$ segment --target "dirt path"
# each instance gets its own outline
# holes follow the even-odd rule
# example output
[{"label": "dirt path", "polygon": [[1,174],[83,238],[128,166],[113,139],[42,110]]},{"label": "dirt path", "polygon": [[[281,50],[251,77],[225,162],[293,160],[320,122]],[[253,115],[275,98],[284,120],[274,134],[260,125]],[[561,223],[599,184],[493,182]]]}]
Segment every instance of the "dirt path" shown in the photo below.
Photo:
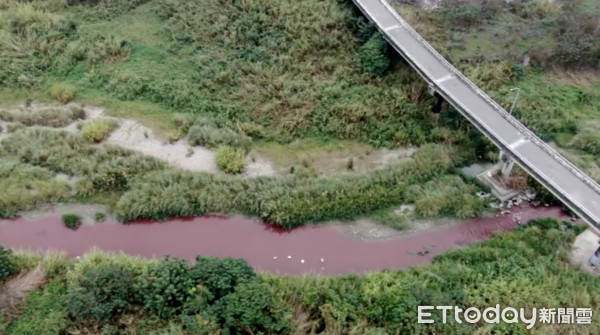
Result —
[{"label": "dirt path", "polygon": [[5,319],[13,319],[19,316],[22,304],[27,292],[34,290],[40,287],[45,280],[45,276],[41,264],[40,264],[33,269],[10,279],[0,287],[0,309],[3,313],[2,317]]}]

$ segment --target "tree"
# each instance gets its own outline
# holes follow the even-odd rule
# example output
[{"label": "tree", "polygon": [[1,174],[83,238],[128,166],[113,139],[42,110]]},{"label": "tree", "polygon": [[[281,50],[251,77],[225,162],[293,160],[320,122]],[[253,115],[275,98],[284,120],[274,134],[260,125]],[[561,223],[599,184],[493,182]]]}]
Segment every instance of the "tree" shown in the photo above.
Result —
[{"label": "tree", "polygon": [[389,60],[386,54],[387,50],[387,43],[380,33],[374,33],[371,37],[359,50],[357,56],[358,67],[374,76],[381,77],[385,72],[389,66]]},{"label": "tree", "polygon": [[19,272],[18,267],[14,263],[12,259],[12,251],[10,250],[4,249],[4,247],[0,246],[0,283],[6,278]]},{"label": "tree", "polygon": [[121,313],[126,309],[133,297],[133,275],[131,271],[122,265],[116,264],[110,264],[106,265],[99,265],[87,268],[77,279],[73,286],[69,288],[67,308],[71,317],[79,321],[88,320],[100,323],[107,323],[115,316]]},{"label": "tree", "polygon": [[190,269],[187,263],[183,260],[175,258],[171,259],[167,256],[160,262],[157,267],[141,276],[137,289],[142,298],[145,308],[155,313],[160,317],[165,319],[180,313],[184,305],[194,293],[196,290],[195,284],[190,274]]},{"label": "tree", "polygon": [[226,296],[215,305],[222,320],[225,334],[236,334],[241,332],[252,334],[272,334],[281,332],[289,327],[288,320],[289,316],[282,308],[283,304],[277,300],[275,296],[267,285],[257,280],[251,282],[240,284],[233,293]]},{"label": "tree", "polygon": [[240,284],[248,282],[256,278],[256,274],[244,259],[235,259],[228,257],[221,260],[216,258],[197,256],[197,263],[192,268],[191,273],[196,283],[205,286],[213,295],[215,301],[234,291],[235,287]]}]

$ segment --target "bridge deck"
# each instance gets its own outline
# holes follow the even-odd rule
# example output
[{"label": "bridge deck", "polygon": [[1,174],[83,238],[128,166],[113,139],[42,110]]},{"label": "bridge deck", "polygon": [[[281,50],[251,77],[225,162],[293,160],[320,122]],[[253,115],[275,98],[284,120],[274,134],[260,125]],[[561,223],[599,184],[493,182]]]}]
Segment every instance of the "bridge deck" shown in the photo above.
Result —
[{"label": "bridge deck", "polygon": [[432,48],[423,38],[410,27],[385,0],[354,0],[355,4],[374,22],[387,40],[421,75],[441,95],[454,106],[481,131],[505,152],[509,153],[515,161],[568,206],[595,228],[600,229],[600,186],[576,167],[545,143],[471,82]]}]

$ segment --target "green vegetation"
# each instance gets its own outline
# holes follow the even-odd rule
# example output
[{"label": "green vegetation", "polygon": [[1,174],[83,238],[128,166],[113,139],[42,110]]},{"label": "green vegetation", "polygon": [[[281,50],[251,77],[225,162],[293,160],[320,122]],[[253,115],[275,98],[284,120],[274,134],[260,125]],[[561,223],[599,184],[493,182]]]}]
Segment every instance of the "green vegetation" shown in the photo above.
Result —
[{"label": "green vegetation", "polygon": [[0,217],[6,217],[10,218],[15,217],[19,211],[28,210],[33,210],[35,206],[41,203],[51,203],[70,197],[69,187],[67,183],[54,179],[52,173],[48,169],[34,166],[9,159],[0,158],[0,191]]},{"label": "green vegetation", "polygon": [[476,2],[472,1],[444,1],[441,7],[433,10],[424,10],[411,5],[397,5],[401,14],[439,51],[506,108],[510,106],[516,94],[509,90],[517,86],[522,90],[515,112],[516,116],[544,140],[553,141],[566,150],[568,156],[598,180],[600,179],[595,170],[600,157],[595,150],[600,117],[597,112],[600,107],[600,88],[596,70],[600,65],[599,34],[593,33],[599,29],[597,18],[600,13],[600,7],[596,1],[586,0],[571,1],[526,1],[506,3],[499,1]]},{"label": "green vegetation", "polygon": [[[143,218],[162,219],[176,216],[185,217],[213,213],[239,212],[258,216],[268,222],[280,225],[288,229],[309,222],[318,222],[336,219],[351,219],[357,216],[402,203],[410,185],[422,183],[448,172],[452,165],[447,148],[437,145],[422,147],[414,156],[414,161],[397,164],[381,170],[330,177],[307,177],[297,174],[281,177],[264,177],[247,179],[198,173],[165,172],[145,174],[143,178],[138,178],[131,184],[131,188],[120,197],[115,210],[121,220],[127,221]],[[467,216],[476,214],[476,210],[484,207],[474,195],[464,194],[461,198],[470,196],[474,207],[460,214]],[[455,192],[447,192],[448,197],[453,197]]]},{"label": "green vegetation", "polygon": [[[57,128],[66,126],[75,121],[85,118],[85,112],[81,107],[71,106],[67,108],[45,108],[39,109],[21,108],[14,110],[0,110],[0,120],[8,122],[12,122],[24,126],[45,126]],[[12,128],[10,132],[12,132],[17,129]]]},{"label": "green vegetation", "polygon": [[102,222],[106,220],[106,214],[102,212],[96,212],[94,215],[94,220],[97,222]]},{"label": "green vegetation", "polygon": [[0,246],[0,283],[4,281],[6,278],[19,272],[19,268],[14,264],[12,257],[12,250],[7,250]]},{"label": "green vegetation", "polygon": [[245,154],[243,150],[237,149],[227,146],[220,146],[215,152],[215,160],[217,165],[219,169],[229,174],[238,174],[244,171],[246,165],[245,158]]},{"label": "green vegetation", "polygon": [[[306,176],[301,172],[279,177],[246,178],[214,175],[207,173],[190,173],[165,168],[164,164],[126,150],[107,145],[99,147],[93,145],[77,134],[39,129],[22,129],[0,143],[0,157],[5,156],[20,160],[19,164],[42,166],[47,173],[48,183],[59,183],[52,175],[59,173],[78,178],[75,187],[76,196],[88,196],[99,195],[108,199],[107,204],[112,205],[118,217],[124,221],[146,218],[161,219],[176,216],[192,216],[213,213],[230,213],[235,212],[258,216],[264,220],[288,229],[309,222],[318,222],[336,219],[349,219],[411,200],[407,195],[410,185],[421,184],[450,172],[453,166],[450,149],[441,145],[428,145],[423,147],[414,155],[413,160],[399,163],[380,170],[334,176]],[[465,218],[476,214],[485,207],[474,195],[475,188],[464,186],[460,178],[447,185],[447,202],[458,208],[462,208],[455,198],[455,194],[462,193],[459,198],[469,202],[457,214]],[[6,201],[19,200],[6,209],[11,216],[25,206],[34,205],[16,198],[7,197]],[[426,216],[453,215],[449,207],[442,207],[439,212],[429,211]],[[61,199],[74,198],[68,193],[69,187],[63,182],[64,193]],[[23,187],[21,179],[5,178],[11,182]],[[52,193],[39,200],[52,200]],[[19,187],[13,192],[21,192]]]},{"label": "green vegetation", "polygon": [[82,222],[82,217],[76,214],[63,214],[62,217],[63,224],[68,228],[74,230],[76,230],[81,226]]},{"label": "green vegetation", "polygon": [[358,50],[357,58],[358,66],[366,72],[379,77],[383,76],[383,75],[389,66],[389,60],[386,54],[387,50],[387,43],[380,33],[376,33]]},{"label": "green vegetation", "polygon": [[61,103],[65,104],[72,101],[75,98],[76,90],[72,85],[62,84],[54,84],[50,89],[50,94],[53,98]]},{"label": "green vegetation", "polygon": [[[482,309],[497,303],[504,307],[591,307],[594,314],[600,311],[600,283],[596,278],[570,266],[568,259],[571,244],[581,228],[551,218],[532,222],[516,231],[494,235],[487,241],[438,256],[432,264],[402,271],[386,271],[359,276],[349,275],[334,277],[290,277],[267,274],[255,275],[243,260],[200,258],[196,266],[171,258],[148,261],[129,256],[92,253],[62,265],[62,270],[48,276],[44,286],[27,296],[22,316],[6,323],[5,330],[6,335],[40,333],[46,334],[81,333],[94,328],[96,332],[131,333],[222,334],[231,333],[296,334],[333,333],[382,334],[528,334],[524,324],[458,324],[451,318],[444,324],[439,313],[435,324],[417,324],[417,305],[473,306]],[[546,324],[538,322],[532,332],[539,334],[597,334],[600,330],[594,322],[589,326]],[[79,304],[84,297],[90,304]]]},{"label": "green vegetation", "polygon": [[118,125],[117,121],[110,119],[99,119],[93,121],[87,122],[83,124],[80,131],[84,138],[92,142],[97,143],[101,142],[106,139],[109,135]]}]

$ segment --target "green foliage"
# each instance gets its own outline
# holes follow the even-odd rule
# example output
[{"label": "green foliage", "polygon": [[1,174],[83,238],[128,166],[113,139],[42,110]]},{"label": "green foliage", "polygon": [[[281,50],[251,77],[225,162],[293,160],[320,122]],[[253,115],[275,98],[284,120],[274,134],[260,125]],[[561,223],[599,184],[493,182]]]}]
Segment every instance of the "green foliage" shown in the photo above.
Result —
[{"label": "green foliage", "polygon": [[76,230],[81,226],[82,222],[82,217],[76,214],[63,214],[62,217],[63,224],[68,228],[74,230]]},{"label": "green foliage", "polygon": [[[68,106],[63,108],[49,108],[33,109],[25,108],[7,111],[0,110],[0,120],[8,122],[16,122],[21,125],[28,126],[35,126],[33,125],[45,126],[57,128],[66,126],[77,120],[85,118],[85,113],[83,109],[75,106]],[[13,132],[17,129],[12,128],[9,132]]]},{"label": "green foliage", "polygon": [[155,174],[148,174],[141,178],[120,198],[115,210],[120,219],[126,221],[142,218],[159,219],[176,216],[185,217],[210,213],[225,213],[235,211],[258,216],[266,221],[289,229],[307,222],[317,222],[335,219],[350,219],[363,214],[402,203],[407,186],[424,182],[447,172],[451,165],[448,149],[438,145],[428,145],[420,149],[414,156],[414,161],[391,166],[385,169],[368,172],[328,177],[323,176],[314,178],[291,175],[284,177],[256,178],[246,179],[202,173],[197,174],[174,172]]},{"label": "green foliage", "polygon": [[69,291],[67,308],[71,317],[78,321],[90,321],[101,324],[109,322],[112,318],[125,312],[129,304],[133,299],[133,273],[127,268],[119,264],[112,264],[108,265],[99,265],[91,267],[80,273],[75,282],[70,284]]},{"label": "green foliage", "polygon": [[25,129],[15,133],[0,143],[0,147],[10,156],[29,164],[42,166],[53,172],[82,177],[76,185],[78,193],[84,195],[102,191],[123,191],[127,189],[129,180],[138,175],[142,175],[150,171],[164,169],[164,164],[158,161],[119,147],[107,145],[100,147],[94,146],[79,135],[65,132],[50,131],[39,129]]},{"label": "green foliage", "polygon": [[61,200],[66,199],[70,197],[70,190],[69,185],[65,182],[54,179],[52,173],[47,169],[38,167],[8,159],[3,158],[0,152],[0,190],[0,217],[6,217],[11,218],[16,216],[19,211],[26,210],[31,210],[41,203],[50,203]]},{"label": "green foliage", "polygon": [[219,169],[229,174],[238,174],[243,172],[246,166],[245,157],[244,151],[239,149],[234,148],[229,146],[220,146],[215,152],[215,160],[217,165]]},{"label": "green foliage", "polygon": [[376,32],[371,37],[359,50],[357,56],[357,60],[359,68],[368,73],[374,76],[381,77],[389,67],[389,60],[386,54],[387,50],[387,43],[380,33]]},{"label": "green foliage", "polygon": [[96,212],[94,215],[94,220],[97,222],[102,222],[106,220],[106,214],[102,212]]},{"label": "green foliage", "polygon": [[50,89],[50,95],[56,100],[64,104],[71,102],[75,97],[76,93],[76,89],[72,85],[64,84],[54,84]]},{"label": "green foliage", "polygon": [[241,135],[228,128],[219,128],[209,125],[202,125],[196,124],[189,128],[187,139],[191,146],[199,145],[209,147],[209,148],[221,146],[226,146],[246,148],[250,145],[250,139],[244,135]]},{"label": "green foliage", "polygon": [[227,330],[232,334],[242,330],[248,333],[277,334],[286,331],[290,327],[289,322],[289,314],[285,310],[282,303],[271,290],[269,286],[257,280],[240,284],[233,293],[226,296],[219,302],[217,306],[220,316],[223,320],[223,328]]},{"label": "green foliage", "polygon": [[0,283],[4,281],[8,277],[12,275],[17,274],[19,271],[18,267],[15,265],[12,254],[11,250],[4,249],[4,247],[0,245]]},{"label": "green foliage", "polygon": [[80,131],[83,137],[92,142],[97,143],[101,142],[106,139],[109,135],[118,125],[117,121],[112,119],[99,119],[93,121],[87,122],[83,124]]},{"label": "green foliage", "polygon": [[145,308],[163,318],[169,318],[177,314],[180,314],[185,304],[189,300],[196,290],[196,286],[190,272],[188,264],[184,261],[176,258],[170,259],[168,256],[159,262],[158,266],[143,274],[136,287],[137,292],[142,298],[143,304]]},{"label": "green foliage", "polygon": [[199,256],[196,260],[197,262],[191,269],[192,276],[197,283],[205,287],[211,292],[215,301],[233,292],[237,285],[248,282],[256,278],[254,271],[244,259],[234,259],[227,257],[223,259],[219,259],[210,257],[203,257]]},{"label": "green foliage", "polygon": [[485,208],[485,203],[476,196],[476,187],[466,184],[459,176],[445,176],[432,180],[422,185],[415,184],[409,188],[407,200],[415,203],[416,207],[415,209],[417,214],[427,218],[443,216],[455,216],[461,218],[465,218],[474,217],[480,214]]},{"label": "green foliage", "polygon": [[588,123],[575,135],[572,141],[571,145],[576,148],[584,151],[594,155],[600,156],[600,128],[597,123]]},{"label": "green foliage", "polygon": [[66,308],[67,302],[67,290],[66,285],[63,279],[55,279],[44,285],[41,289],[27,294],[25,301],[23,314],[14,323],[10,324],[6,332],[7,335],[29,335],[33,334],[48,335],[52,335],[64,333],[67,329],[69,325]]}]

